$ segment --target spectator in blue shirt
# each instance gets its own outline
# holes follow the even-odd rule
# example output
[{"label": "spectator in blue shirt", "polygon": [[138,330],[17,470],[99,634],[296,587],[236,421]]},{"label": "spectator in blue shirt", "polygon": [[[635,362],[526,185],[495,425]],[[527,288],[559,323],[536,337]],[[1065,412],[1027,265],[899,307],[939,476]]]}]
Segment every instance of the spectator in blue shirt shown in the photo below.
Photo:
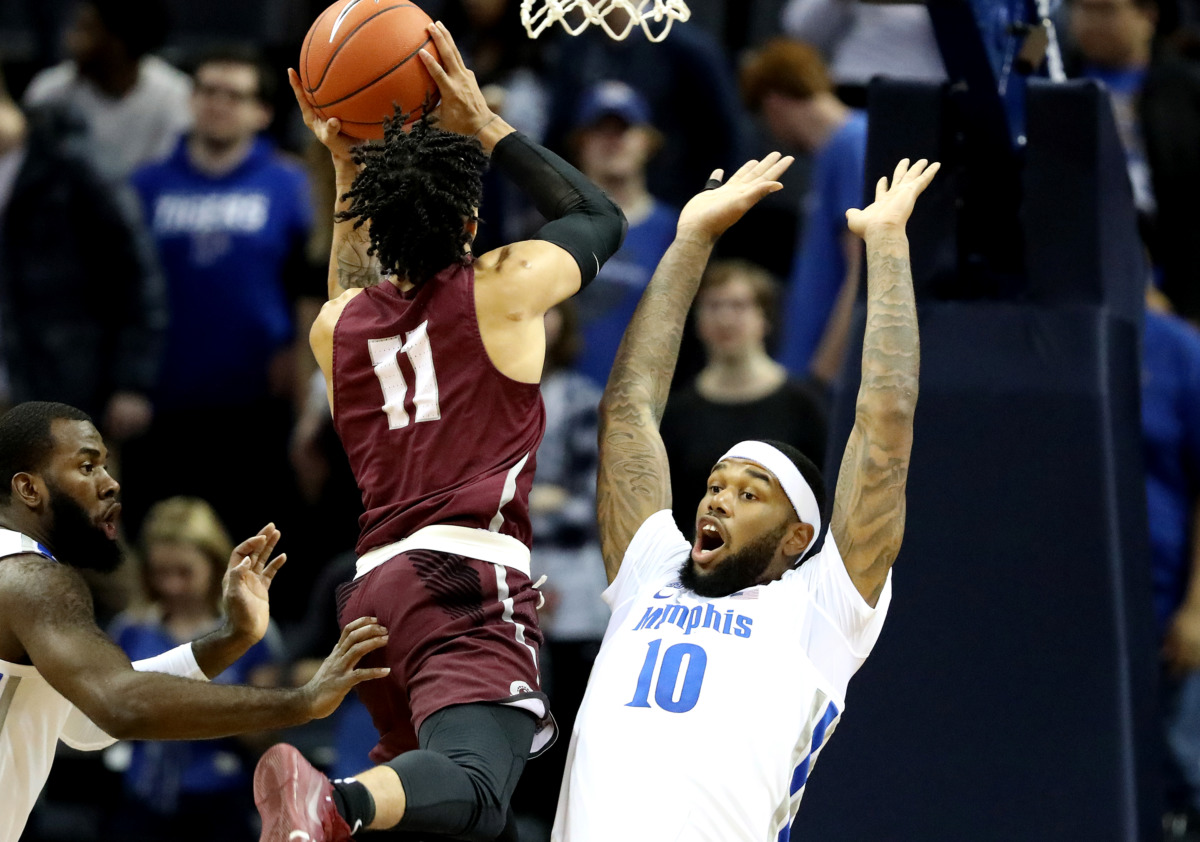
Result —
[{"label": "spectator in blue shirt", "polygon": [[1200,574],[1200,540],[1196,520],[1200,497],[1200,331],[1168,311],[1162,295],[1151,289],[1146,307],[1142,343],[1142,422],[1154,608],[1157,631],[1162,639],[1166,719],[1165,724],[1169,753],[1167,804],[1172,827],[1183,823],[1192,834],[1200,829]]},{"label": "spectator in blue shirt", "polygon": [[761,113],[769,130],[780,143],[806,151],[813,156],[811,188],[803,209],[802,232],[786,292],[780,360],[794,377],[803,379],[812,376],[828,384],[839,370],[844,349],[845,319],[833,318],[840,294],[852,302],[861,264],[861,246],[846,228],[845,211],[862,203],[867,130],[865,113],[848,108],[837,98],[823,62],[815,49],[798,41],[780,38],[771,40],[743,65],[741,80],[744,101],[751,110]]},{"label": "spectator in blue shirt", "polygon": [[[143,497],[128,496],[127,516],[133,528],[151,500],[177,493],[207,498],[234,531],[250,531],[271,512],[289,511],[289,500],[264,500],[258,487],[228,480],[253,464],[282,478],[289,475],[286,450],[294,398],[310,357],[306,346],[307,326],[324,295],[323,280],[310,272],[304,251],[312,213],[306,172],[300,164],[281,156],[261,134],[270,121],[273,75],[252,52],[233,50],[207,55],[195,69],[194,128],[167,161],[138,170],[132,178],[166,276],[170,316],[158,386],[154,396],[156,420],[147,437],[128,449],[125,470]],[[191,463],[205,466],[203,471],[178,471],[173,466],[181,443],[186,443]]]},{"label": "spectator in blue shirt", "polygon": [[[115,837],[127,842],[220,839],[241,842],[257,838],[250,828],[254,809],[250,795],[254,740],[228,738],[209,741],[132,742],[125,778],[124,800],[113,816]],[[142,533],[144,583],[149,600],[147,606],[118,615],[109,633],[133,661],[156,656],[221,625],[221,602],[222,578],[234,545],[211,507],[201,499],[173,498],[157,503],[149,512]],[[213,682],[229,684],[262,683],[264,669],[281,658],[282,642],[273,623],[266,636]],[[130,746],[117,746],[120,753]]]},{"label": "spectator in blue shirt", "polygon": [[569,142],[578,168],[612,197],[628,219],[628,232],[622,247],[601,269],[595,280],[576,297],[584,345],[575,367],[603,388],[626,327],[656,267],[674,237],[678,211],[653,196],[647,186],[648,168],[662,144],[662,134],[654,127],[649,103],[635,90],[621,81],[605,81],[590,87],[579,104]]}]

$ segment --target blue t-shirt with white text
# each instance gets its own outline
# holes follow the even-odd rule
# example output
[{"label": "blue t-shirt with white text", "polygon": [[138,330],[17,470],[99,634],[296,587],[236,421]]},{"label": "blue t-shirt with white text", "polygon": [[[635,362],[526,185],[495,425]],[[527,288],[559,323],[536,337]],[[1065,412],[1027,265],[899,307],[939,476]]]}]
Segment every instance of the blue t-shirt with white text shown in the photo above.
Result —
[{"label": "blue t-shirt with white text", "polygon": [[257,139],[248,158],[228,174],[215,177],[196,169],[189,158],[186,137],[168,160],[141,169],[132,176],[167,279],[170,315],[155,403],[161,409],[239,405],[255,401],[267,393],[270,361],[293,337],[295,326],[284,270],[289,258],[305,242],[312,216],[307,175],[300,165],[282,157],[265,137]]}]

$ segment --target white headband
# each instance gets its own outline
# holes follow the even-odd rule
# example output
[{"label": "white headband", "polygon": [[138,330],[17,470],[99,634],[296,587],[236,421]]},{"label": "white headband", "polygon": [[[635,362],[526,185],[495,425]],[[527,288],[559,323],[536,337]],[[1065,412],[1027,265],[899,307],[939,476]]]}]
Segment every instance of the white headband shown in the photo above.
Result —
[{"label": "white headband", "polygon": [[[747,440],[734,445],[722,456],[720,461],[732,458],[753,462],[769,470],[777,479],[800,520],[813,526],[813,541],[821,530],[821,514],[816,498],[811,488],[791,459],[778,449],[761,441]],[[805,550],[813,543],[811,539]]]}]

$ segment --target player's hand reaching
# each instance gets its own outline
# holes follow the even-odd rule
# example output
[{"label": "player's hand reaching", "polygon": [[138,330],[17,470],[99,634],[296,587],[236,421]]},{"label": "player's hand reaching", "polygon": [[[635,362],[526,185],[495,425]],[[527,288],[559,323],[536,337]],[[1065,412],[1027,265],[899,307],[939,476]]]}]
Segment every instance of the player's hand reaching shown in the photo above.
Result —
[{"label": "player's hand reaching", "polygon": [[324,119],[318,116],[304,93],[301,80],[296,70],[288,68],[288,76],[296,101],[300,108],[305,124],[330,151],[336,166],[355,167],[352,157],[354,147],[363,144],[363,140],[341,133],[341,121],[336,118]]},{"label": "player's hand reaching", "polygon": [[677,229],[680,234],[694,232],[713,240],[719,237],[765,196],[782,189],[782,185],[778,180],[794,161],[793,156],[782,156],[777,152],[773,152],[760,161],[750,160],[722,184],[723,170],[715,171],[710,180],[710,187],[714,182],[719,186],[711,187],[693,197],[683,208],[678,221]]},{"label": "player's hand reaching", "polygon": [[485,126],[498,121],[499,117],[489,107],[473,72],[466,66],[461,54],[448,30],[441,22],[428,24],[427,31],[441,59],[440,63],[429,51],[422,49],[419,54],[438,87],[441,97],[441,101],[435,112],[438,117],[438,129],[476,137]]},{"label": "player's hand reaching", "polygon": [[890,187],[885,176],[877,182],[874,201],[864,209],[851,209],[846,212],[848,226],[853,233],[865,239],[872,230],[903,230],[914,208],[916,199],[926,188],[940,168],[940,163],[936,162],[930,165],[924,158],[911,165],[906,157],[899,162],[894,172]]},{"label": "player's hand reaching", "polygon": [[323,718],[331,714],[339,705],[347,693],[358,683],[388,676],[390,668],[366,668],[356,669],[359,660],[370,652],[382,648],[388,642],[387,631],[374,617],[363,617],[351,622],[343,629],[338,643],[311,679],[300,691],[306,696],[311,718]]},{"label": "player's hand reaching", "polygon": [[223,580],[222,597],[226,621],[233,633],[244,640],[256,642],[262,639],[267,630],[270,617],[268,591],[274,576],[287,560],[286,553],[272,559],[271,555],[282,534],[272,523],[264,527],[255,535],[234,548]]}]

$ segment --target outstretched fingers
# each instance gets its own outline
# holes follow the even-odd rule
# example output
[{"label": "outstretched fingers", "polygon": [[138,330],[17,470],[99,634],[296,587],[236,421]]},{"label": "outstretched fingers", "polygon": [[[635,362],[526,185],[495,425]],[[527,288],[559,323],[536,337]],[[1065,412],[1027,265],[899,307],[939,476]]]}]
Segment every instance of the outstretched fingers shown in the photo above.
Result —
[{"label": "outstretched fingers", "polygon": [[924,172],[917,183],[918,192],[923,192],[940,169],[940,162],[933,162]]},{"label": "outstretched fingers", "polygon": [[[764,178],[771,181],[778,181],[781,176],[788,170],[795,160],[792,155],[778,157],[775,161],[763,174]],[[777,155],[780,153],[772,153]]]},{"label": "outstretched fingers", "polygon": [[287,561],[287,553],[282,553],[270,562],[263,570],[263,576],[268,582],[272,581],[275,575]]}]

